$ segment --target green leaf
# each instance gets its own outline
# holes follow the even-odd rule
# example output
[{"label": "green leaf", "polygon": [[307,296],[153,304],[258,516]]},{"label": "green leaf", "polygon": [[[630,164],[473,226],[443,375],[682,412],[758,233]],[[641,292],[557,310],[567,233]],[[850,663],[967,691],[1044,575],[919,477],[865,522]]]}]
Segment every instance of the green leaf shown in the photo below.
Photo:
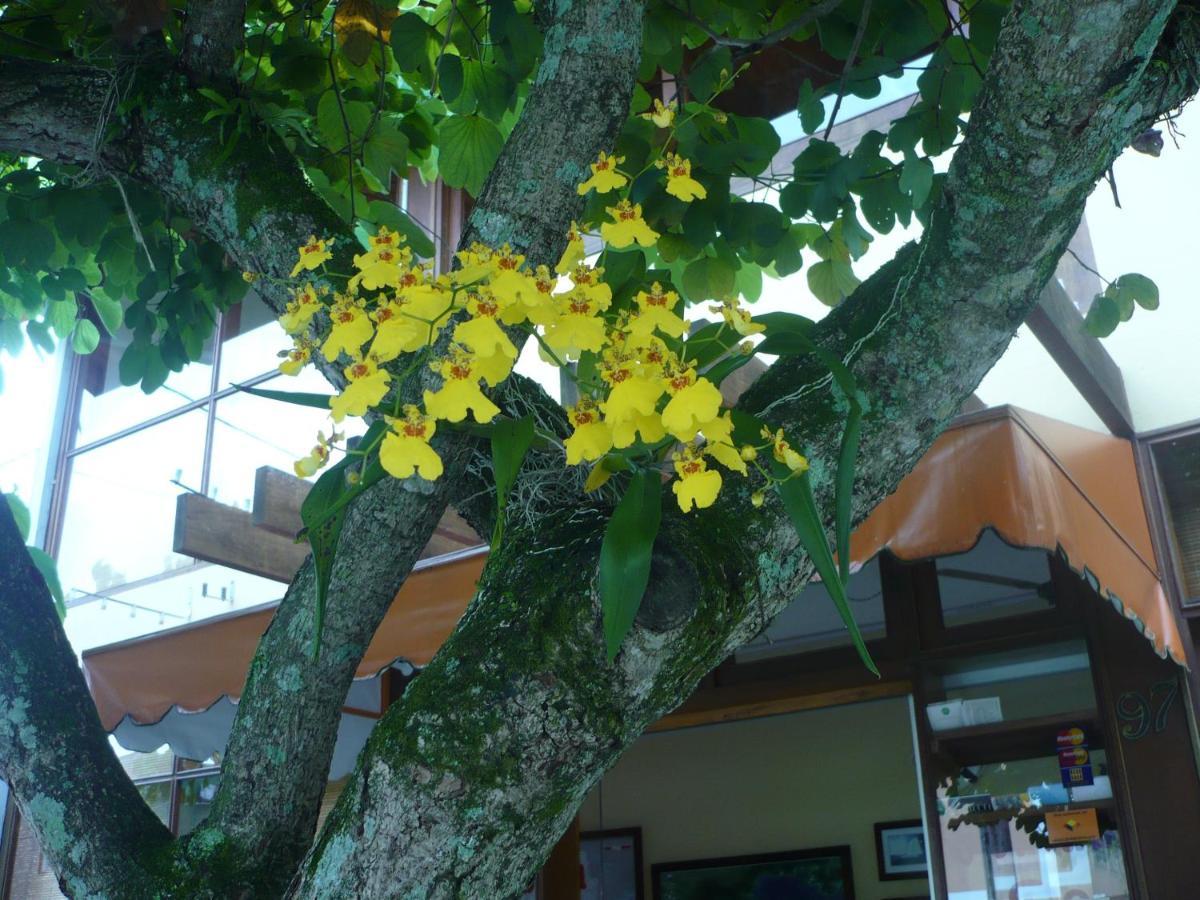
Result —
[{"label": "green leaf", "polygon": [[519,419],[503,418],[494,424],[491,440],[494,476],[497,494],[497,519],[492,544],[497,547],[502,537],[505,511],[508,498],[526,454],[534,439],[534,418],[528,415]]},{"label": "green leaf", "polygon": [[1117,301],[1106,293],[1095,297],[1085,317],[1084,327],[1087,332],[1098,338],[1103,338],[1112,334],[1121,320],[1121,312]]},{"label": "green leaf", "polygon": [[1130,273],[1121,276],[1113,283],[1113,287],[1121,294],[1129,297],[1139,306],[1148,310],[1158,309],[1160,299],[1158,287],[1149,277],[1136,273]]},{"label": "green leaf", "polygon": [[736,273],[732,265],[724,260],[713,257],[703,256],[688,264],[682,275],[682,288],[689,301],[696,303],[709,299],[721,300],[731,297],[735,288]]},{"label": "green leaf", "polygon": [[420,72],[427,81],[431,78],[434,55],[437,51],[438,32],[416,13],[406,12],[398,17],[393,23],[390,35],[390,46],[398,67],[403,72]]},{"label": "green leaf", "polygon": [[53,600],[60,619],[65,619],[66,615],[65,599],[55,562],[50,556],[37,547],[30,546],[26,548],[32,561],[44,580]]},{"label": "green leaf", "polygon": [[21,537],[22,541],[27,541],[29,537],[31,524],[31,516],[28,507],[14,493],[4,493],[3,496],[7,503]]},{"label": "green leaf", "polygon": [[861,436],[862,408],[855,399],[851,396],[849,414],[844,428],[835,482],[835,539],[840,578],[843,585],[849,582],[852,495],[857,456]]},{"label": "green leaf", "polygon": [[828,306],[835,306],[851,294],[860,282],[853,272],[849,262],[838,259],[826,259],[811,266],[807,271],[808,286],[816,298]]},{"label": "green leaf", "polygon": [[380,119],[372,130],[363,148],[364,163],[369,171],[386,187],[389,183],[392,172],[401,174],[407,171],[408,138],[391,119]]},{"label": "green leaf", "polygon": [[805,79],[800,88],[797,103],[797,111],[805,134],[813,134],[824,122],[826,113],[824,105],[815,91],[811,79]]},{"label": "green leaf", "polygon": [[109,297],[100,289],[96,288],[91,291],[88,296],[96,312],[109,335],[115,334],[121,326],[124,314],[120,301]]},{"label": "green leaf", "polygon": [[499,155],[503,145],[503,138],[498,128],[491,121],[476,115],[447,117],[438,127],[439,165],[442,177],[449,186],[464,188],[472,195],[477,197],[487,176]]},{"label": "green leaf", "polygon": [[52,353],[55,348],[55,343],[50,333],[49,325],[43,321],[29,320],[26,324],[26,331],[30,339],[33,344],[47,353]]},{"label": "green leaf", "polygon": [[233,384],[234,388],[240,391],[269,399],[310,407],[329,410],[333,395],[317,393],[285,391],[259,388]]},{"label": "green leaf", "polygon": [[600,551],[599,586],[605,637],[609,663],[613,661],[625,636],[631,628],[648,585],[653,547],[661,519],[661,476],[653,469],[636,472],[607,526]]},{"label": "green leaf", "polygon": [[[373,106],[365,102],[343,99],[339,102],[337,88],[331,88],[322,95],[317,107],[317,124],[321,134],[329,147],[335,150],[343,149],[347,146],[348,140],[356,144],[361,141],[369,126],[373,117]],[[351,133],[347,135],[347,124]]]},{"label": "green leaf", "polygon": [[61,339],[66,338],[71,332],[75,325],[75,321],[78,310],[76,301],[70,297],[50,302],[47,309],[47,320],[57,336]]},{"label": "green leaf", "polygon": [[845,586],[839,575],[813,495],[808,473],[806,472],[781,482],[778,487],[785,509],[826,590],[832,599],[849,633],[862,662],[877,677],[879,672],[871,657],[848,602]]},{"label": "green leaf", "polygon": [[78,355],[88,355],[95,351],[100,341],[100,333],[95,324],[86,319],[81,319],[77,322],[72,339],[72,348]]},{"label": "green leaf", "polygon": [[913,155],[906,158],[901,171],[898,185],[900,190],[910,196],[914,207],[920,207],[926,202],[932,188],[934,171],[932,162],[927,158]]},{"label": "green leaf", "polygon": [[0,223],[0,255],[9,267],[35,271],[45,269],[51,256],[55,250],[56,244],[53,232],[44,223],[11,219]]}]

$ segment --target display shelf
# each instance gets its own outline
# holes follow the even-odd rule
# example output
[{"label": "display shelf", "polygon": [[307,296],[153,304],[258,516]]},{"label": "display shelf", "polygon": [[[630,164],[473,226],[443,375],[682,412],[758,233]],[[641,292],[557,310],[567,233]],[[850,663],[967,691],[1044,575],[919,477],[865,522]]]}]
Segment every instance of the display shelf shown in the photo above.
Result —
[{"label": "display shelf", "polygon": [[1079,726],[1086,732],[1089,750],[1103,748],[1103,736],[1096,710],[1092,709],[1029,718],[1019,719],[931,732],[933,751],[951,755],[961,766],[1004,762],[1056,755],[1056,736],[1062,729]]}]

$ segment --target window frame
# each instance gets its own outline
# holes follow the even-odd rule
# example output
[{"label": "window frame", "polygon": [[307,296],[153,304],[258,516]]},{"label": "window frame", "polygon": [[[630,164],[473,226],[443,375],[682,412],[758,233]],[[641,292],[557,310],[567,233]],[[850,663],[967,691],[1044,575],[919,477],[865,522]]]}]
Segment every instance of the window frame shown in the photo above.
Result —
[{"label": "window frame", "polygon": [[178,836],[179,813],[182,801],[181,794],[181,786],[185,782],[222,773],[220,763],[209,765],[199,765],[195,768],[181,769],[180,764],[185,758],[172,754],[172,767],[170,773],[148,776],[131,780],[135,788],[156,784],[170,784],[170,800],[167,827],[172,834]]},{"label": "window frame", "polygon": [[1161,444],[1182,439],[1193,439],[1200,443],[1200,420],[1144,433],[1136,438],[1135,455],[1149,527],[1160,570],[1161,580],[1176,609],[1186,617],[1200,616],[1200,595],[1191,598],[1186,588],[1170,513],[1170,508],[1162,472],[1157,458],[1156,447]]}]

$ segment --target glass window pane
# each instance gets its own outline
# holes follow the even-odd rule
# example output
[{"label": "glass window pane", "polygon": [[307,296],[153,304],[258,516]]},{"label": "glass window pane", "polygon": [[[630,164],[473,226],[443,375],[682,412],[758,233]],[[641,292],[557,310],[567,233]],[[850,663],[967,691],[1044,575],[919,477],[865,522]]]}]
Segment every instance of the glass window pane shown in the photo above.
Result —
[{"label": "glass window pane", "polygon": [[1169,533],[1179,571],[1184,602],[1200,602],[1200,435],[1194,435],[1169,440],[1153,445],[1166,507]]},{"label": "glass window pane", "polygon": [[1095,710],[1096,702],[1088,652],[1084,641],[1078,640],[1037,646],[934,663],[929,666],[931,710],[928,715],[935,730],[984,725]]},{"label": "glass window pane", "polygon": [[[329,435],[332,426],[328,413],[322,410],[241,393],[217,401],[208,495],[219,502],[246,510],[252,509],[256,470],[265,465],[292,475],[294,461],[307,454],[315,443],[318,429]],[[294,386],[295,379],[282,377],[269,381],[264,387],[280,390],[309,390]],[[340,428],[343,432],[362,433],[362,420],[348,420]]]},{"label": "glass window pane", "polygon": [[224,388],[276,369],[278,362],[277,351],[291,348],[291,340],[278,323],[274,314],[255,293],[249,292],[240,303],[224,314],[223,323],[224,339],[222,343],[219,388]]},{"label": "glass window pane", "polygon": [[223,759],[223,755],[219,750],[206,759],[200,761],[183,758],[179,758],[179,763],[178,767],[181,772],[194,770],[202,768],[219,767]]},{"label": "glass window pane", "polygon": [[177,834],[186,835],[202,823],[207,816],[219,783],[219,773],[193,778],[179,780],[178,826]]},{"label": "glass window pane", "polygon": [[[813,581],[754,639],[735,652],[735,661],[743,663],[774,656],[803,653],[821,649],[852,645],[851,638],[830,596],[819,581]],[[878,560],[871,560],[850,578],[847,591],[851,607],[864,639],[872,640],[884,637],[886,632],[882,592],[880,582]]]},{"label": "glass window pane", "polygon": [[57,567],[69,602],[87,594],[103,593],[121,585],[189,565],[191,560],[172,551],[176,498],[186,488],[200,488],[207,419],[206,412],[200,408],[72,458]]},{"label": "glass window pane", "polygon": [[117,751],[120,764],[132,780],[137,781],[141,779],[170,775],[173,771],[174,757],[169,746],[165,744],[153,752],[144,752],[128,751],[122,748]]},{"label": "glass window pane", "polygon": [[137,789],[151,809],[165,825],[170,826],[170,808],[172,788],[172,781],[163,781],[148,784],[138,785]]},{"label": "glass window pane", "polygon": [[1044,550],[1031,550],[1010,546],[992,531],[984,532],[976,546],[966,553],[939,558],[937,562],[938,585],[944,625],[951,627],[1046,611],[1054,607],[1048,557]]},{"label": "glass window pane", "polygon": [[139,385],[123,386],[119,378],[119,361],[132,336],[131,332],[123,329],[115,335],[104,339],[96,352],[80,360],[80,398],[74,446],[82,446],[207,396],[211,392],[213,342],[211,338],[205,345],[200,359],[189,364],[181,372],[171,373],[162,387],[147,396]]}]

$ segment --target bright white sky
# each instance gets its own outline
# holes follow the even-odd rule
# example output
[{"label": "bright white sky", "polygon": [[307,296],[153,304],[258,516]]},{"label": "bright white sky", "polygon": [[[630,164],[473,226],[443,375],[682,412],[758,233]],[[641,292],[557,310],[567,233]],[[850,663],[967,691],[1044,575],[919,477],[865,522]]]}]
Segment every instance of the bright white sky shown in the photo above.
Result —
[{"label": "bright white sky", "polygon": [[[1195,239],[1189,225],[1200,198],[1200,137],[1180,138],[1180,149],[1169,139],[1158,160],[1128,151],[1114,167],[1124,209],[1115,209],[1107,185],[1095,191],[1086,214],[1100,271],[1109,279],[1136,270],[1155,278],[1162,292],[1162,307],[1156,312],[1139,311],[1104,344],[1122,367],[1138,427],[1145,430],[1200,418],[1200,356],[1195,350],[1200,323],[1194,272]],[[281,589],[274,583],[215,567],[184,571],[156,587],[140,588],[123,595],[159,613],[136,612],[99,601],[73,609],[66,626],[77,649],[98,645],[250,605],[277,597]],[[0,393],[0,417],[5,435],[0,444],[0,489],[20,494],[38,516],[56,400],[60,360],[27,347],[16,360],[0,355],[5,387]],[[99,542],[90,557],[64,562],[64,587],[97,590],[90,561],[100,559],[131,572],[187,563],[169,553],[173,500],[156,484],[149,490],[115,495],[97,504],[65,537],[73,542]],[[293,407],[242,409],[224,406],[225,460],[214,463],[222,501],[243,505],[249,500],[253,468],[265,462],[281,467],[308,451],[316,420],[280,422],[279,416]],[[1011,403],[1098,430],[1102,426],[1034,338],[1024,329],[978,391],[987,404]],[[179,468],[185,483],[196,476],[187,469],[198,448],[182,420],[173,434],[166,429],[139,449],[148,462],[138,464],[138,473],[153,472],[160,483]],[[819,318],[826,310],[809,295],[803,271],[784,281],[767,282],[755,310],[784,309]],[[886,260],[916,232],[899,230],[880,238],[856,268],[864,276]],[[886,85],[884,95],[870,103],[849,100],[838,118],[842,120],[911,92],[911,75]],[[143,539],[123,545],[119,523],[124,515],[163,521]],[[542,366],[531,351],[518,367],[555,388],[557,373]],[[93,472],[77,473],[93,479],[98,492],[119,488],[97,456]],[[1200,136],[1200,113],[1190,108],[1177,121],[1181,132]]]}]

